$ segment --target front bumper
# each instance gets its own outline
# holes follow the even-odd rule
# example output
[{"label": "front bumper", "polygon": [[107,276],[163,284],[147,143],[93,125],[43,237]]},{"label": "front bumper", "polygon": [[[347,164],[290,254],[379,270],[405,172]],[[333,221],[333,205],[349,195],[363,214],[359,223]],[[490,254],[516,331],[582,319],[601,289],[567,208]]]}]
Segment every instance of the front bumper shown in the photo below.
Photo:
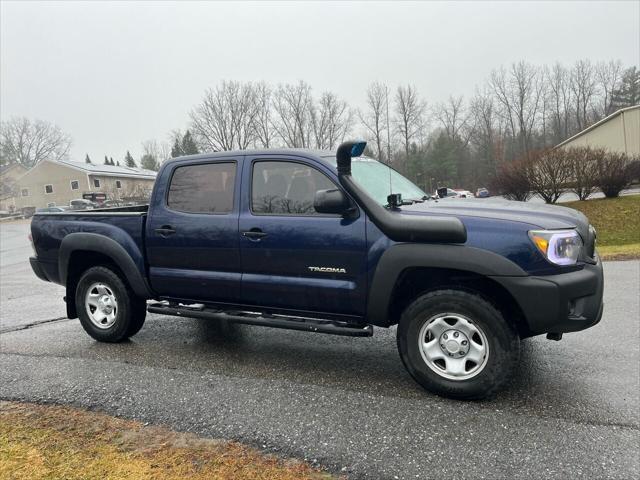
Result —
[{"label": "front bumper", "polygon": [[583,330],[596,324],[600,321],[603,311],[603,299],[604,283],[602,263],[598,257],[595,264],[584,264],[582,269],[571,272],[548,276],[506,277],[491,277],[508,290],[521,308],[532,335],[547,333],[563,333]]}]

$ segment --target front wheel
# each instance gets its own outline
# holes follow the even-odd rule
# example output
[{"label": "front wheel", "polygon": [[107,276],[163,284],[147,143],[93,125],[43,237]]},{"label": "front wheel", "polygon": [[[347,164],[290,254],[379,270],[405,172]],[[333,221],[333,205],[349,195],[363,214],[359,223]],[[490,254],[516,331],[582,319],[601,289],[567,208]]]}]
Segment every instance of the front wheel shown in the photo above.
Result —
[{"label": "front wheel", "polygon": [[146,314],[146,303],[134,295],[130,288],[125,284],[118,274],[109,268],[100,266],[88,269],[79,280],[76,291],[76,307],[81,324],[87,333],[96,340],[104,342],[119,342],[137,333],[143,325]]},{"label": "front wheel", "polygon": [[493,395],[510,379],[519,358],[519,337],[513,328],[507,324],[500,312],[479,295],[457,290],[439,290],[422,295],[406,308],[402,315],[397,332],[398,349],[403,363],[414,379],[426,389],[439,395],[459,399],[481,399]]}]

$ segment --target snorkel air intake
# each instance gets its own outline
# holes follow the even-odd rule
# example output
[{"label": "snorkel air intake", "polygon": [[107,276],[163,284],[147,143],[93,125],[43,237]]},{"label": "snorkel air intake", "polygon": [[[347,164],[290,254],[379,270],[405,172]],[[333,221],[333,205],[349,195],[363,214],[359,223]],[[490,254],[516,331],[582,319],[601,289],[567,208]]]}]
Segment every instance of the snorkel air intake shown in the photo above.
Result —
[{"label": "snorkel air intake", "polygon": [[337,167],[340,183],[347,192],[354,197],[375,225],[392,240],[398,242],[465,243],[467,238],[465,226],[459,219],[454,217],[434,216],[426,218],[424,216],[403,214],[397,211],[391,211],[380,205],[356,184],[351,175],[351,163],[352,157],[359,157],[363,152],[367,143],[363,141],[349,141],[341,144],[336,152]]}]

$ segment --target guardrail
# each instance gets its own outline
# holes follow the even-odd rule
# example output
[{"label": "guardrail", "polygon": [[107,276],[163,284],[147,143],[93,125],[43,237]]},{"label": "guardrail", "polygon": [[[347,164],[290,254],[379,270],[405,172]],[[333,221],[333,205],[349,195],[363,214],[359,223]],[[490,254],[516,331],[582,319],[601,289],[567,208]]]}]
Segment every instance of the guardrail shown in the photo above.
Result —
[{"label": "guardrail", "polygon": [[26,219],[27,218],[25,215],[21,214],[17,215],[3,217],[0,217],[0,222],[2,222],[14,220]]}]

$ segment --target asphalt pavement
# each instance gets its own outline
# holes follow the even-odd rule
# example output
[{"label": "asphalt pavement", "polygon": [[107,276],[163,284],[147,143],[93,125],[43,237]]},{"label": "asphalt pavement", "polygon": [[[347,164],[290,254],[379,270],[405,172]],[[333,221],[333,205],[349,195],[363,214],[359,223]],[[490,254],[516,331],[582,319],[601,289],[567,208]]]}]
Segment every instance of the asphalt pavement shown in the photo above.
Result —
[{"label": "asphalt pavement", "polygon": [[640,304],[640,261],[606,262],[605,316],[600,324],[586,331],[567,335],[558,343],[539,337],[523,341],[521,366],[508,389],[489,402],[461,402],[439,398],[420,389],[404,370],[395,347],[395,329],[377,329],[372,338],[351,338],[151,315],[139,334],[123,344],[99,344],[86,335],[76,320],[64,320],[63,288],[40,281],[31,273],[27,260],[31,250],[26,239],[28,224],[0,224],[0,399],[70,404],[212,437],[239,440],[269,452],[305,459],[352,478],[394,479],[415,478],[495,479],[500,478],[637,478],[640,473]]}]

